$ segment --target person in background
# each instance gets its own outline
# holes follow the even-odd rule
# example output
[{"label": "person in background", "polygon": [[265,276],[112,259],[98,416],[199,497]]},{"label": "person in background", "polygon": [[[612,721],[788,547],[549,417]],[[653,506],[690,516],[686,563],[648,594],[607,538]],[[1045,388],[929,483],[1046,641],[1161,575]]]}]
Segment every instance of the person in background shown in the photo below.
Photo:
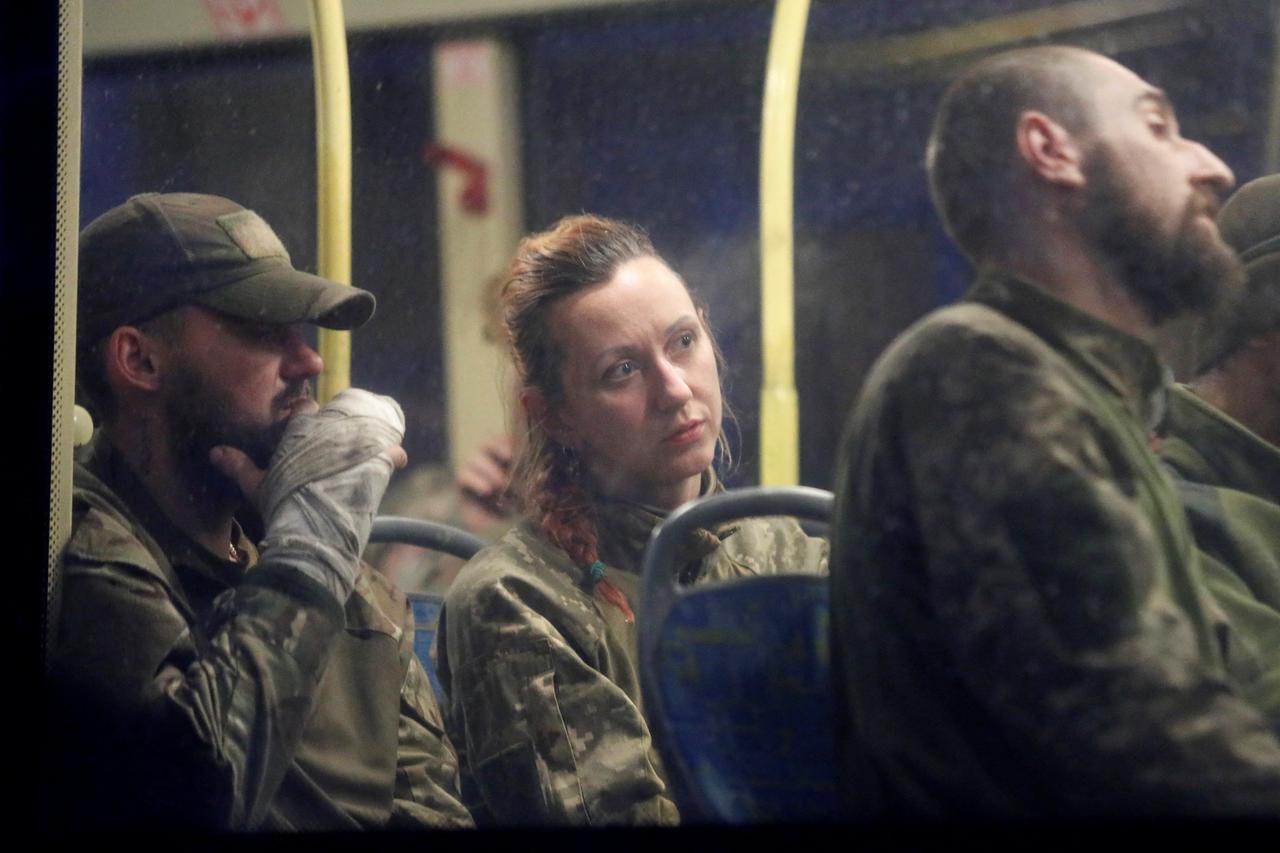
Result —
[{"label": "person in background", "polygon": [[[133,196],[88,224],[80,238],[77,378],[102,426],[75,464],[72,532],[60,559],[61,595],[57,640],[50,652],[50,759],[45,765],[49,824],[65,828],[296,830],[470,826],[472,821],[458,799],[457,762],[428,682],[412,651],[413,620],[405,596],[359,560],[392,468],[404,466],[403,415],[394,400],[351,388],[318,408],[310,384],[324,366],[305,338],[308,324],[350,330],[370,319],[373,295],[295,270],[277,236],[257,214],[225,198],[189,192]],[[244,534],[236,513],[254,509],[265,535],[256,545]]]},{"label": "person in background", "polygon": [[[486,542],[493,542],[518,519],[515,496],[510,489],[514,447],[511,433],[491,435],[455,472],[440,464],[421,465],[402,474],[389,488],[379,513],[440,522],[466,530]],[[444,595],[464,561],[452,555],[406,543],[379,543],[369,546],[367,559],[378,570],[406,591]],[[486,321],[481,332],[486,341],[499,346],[501,339],[501,309],[499,291],[504,279],[501,275],[493,275],[482,290],[482,308]]]},{"label": "person in background", "polygon": [[[508,270],[501,300],[527,428],[513,475],[526,518],[464,567],[447,594],[437,636],[437,659],[449,699],[445,719],[460,750],[464,799],[481,824],[674,824],[678,819],[645,719],[639,683],[635,613],[641,555],[652,530],[674,507],[722,488],[714,463],[723,441],[720,366],[706,314],[639,228],[601,217],[581,214],[522,241]],[[808,537],[792,519],[748,519],[695,532],[682,546],[680,577],[685,584],[786,571],[825,572],[827,542]]]},{"label": "person in background", "polygon": [[[422,465],[407,471],[392,484],[379,510],[380,514],[436,521],[468,531],[487,543],[495,541],[518,520],[511,508],[512,498],[509,493],[513,449],[510,435],[501,434],[490,437],[455,473],[437,464]],[[465,561],[452,555],[406,543],[378,543],[369,546],[367,558],[377,570],[405,591],[444,595]]]},{"label": "person in background", "polygon": [[1160,456],[1174,472],[1201,556],[1209,587],[1240,636],[1230,663],[1247,696],[1275,724],[1280,725],[1280,175],[1271,175],[1245,184],[1225,203],[1216,220],[1224,240],[1238,252],[1247,270],[1247,286],[1205,319],[1206,344],[1192,383],[1173,387],[1159,445]]},{"label": "person in background", "polygon": [[964,71],[941,97],[925,158],[933,200],[950,235],[975,264],[978,279],[961,303],[937,310],[910,327],[882,353],[861,391],[842,438],[832,530],[832,652],[845,789],[850,816],[1280,815],[1280,743],[1266,719],[1242,697],[1227,668],[1235,633],[1210,597],[1179,494],[1148,445],[1165,397],[1164,372],[1151,345],[1156,326],[1181,314],[1204,310],[1244,278],[1212,219],[1234,176],[1210,150],[1182,136],[1167,94],[1103,55],[1076,48],[1043,46],[996,54]]}]

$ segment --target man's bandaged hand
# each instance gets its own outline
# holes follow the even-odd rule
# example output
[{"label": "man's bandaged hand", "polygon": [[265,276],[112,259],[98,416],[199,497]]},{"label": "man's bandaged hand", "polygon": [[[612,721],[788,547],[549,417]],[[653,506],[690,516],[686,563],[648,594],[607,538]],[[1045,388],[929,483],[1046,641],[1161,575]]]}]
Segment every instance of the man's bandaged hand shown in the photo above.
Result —
[{"label": "man's bandaged hand", "polygon": [[344,602],[353,587],[360,556],[368,539],[374,517],[394,469],[404,464],[405,456],[399,445],[404,435],[404,413],[392,398],[347,388],[317,412],[296,414],[289,422],[264,477],[251,496],[267,529],[261,545],[264,560],[287,564],[319,581]]}]

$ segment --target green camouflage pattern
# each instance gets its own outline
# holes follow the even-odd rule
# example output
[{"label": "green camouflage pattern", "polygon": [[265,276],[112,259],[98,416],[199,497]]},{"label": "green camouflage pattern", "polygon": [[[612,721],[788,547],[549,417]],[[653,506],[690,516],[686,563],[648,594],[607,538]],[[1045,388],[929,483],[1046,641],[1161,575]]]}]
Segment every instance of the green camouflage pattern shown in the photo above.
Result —
[{"label": "green camouflage pattern", "polygon": [[207,828],[316,830],[472,825],[459,799],[457,762],[428,682],[412,652],[413,620],[405,595],[365,565],[344,608],[312,580],[263,558],[237,528],[237,547],[249,555],[249,568],[208,553],[172,526],[100,435],[75,469],[72,534],[62,556],[63,597],[57,646],[53,649],[50,682],[63,710],[59,718],[77,726],[63,742],[61,760],[69,768],[103,769],[91,788],[119,811],[107,819],[121,826],[202,826]]},{"label": "green camouflage pattern", "polygon": [[1161,431],[1160,455],[1173,471],[1203,562],[1208,587],[1234,627],[1236,644],[1230,666],[1246,697],[1275,724],[1280,724],[1280,450],[1222,412],[1199,398],[1185,386],[1172,388],[1168,413]]},{"label": "green camouflage pattern", "polygon": [[1208,593],[1178,493],[1147,444],[1165,399],[1164,372],[1150,347],[1031,285],[987,269],[962,303],[935,311],[902,334],[877,360],[842,436],[832,546],[832,651],[846,798],[851,815],[1016,816],[1055,814],[1280,815],[1280,744],[1262,716],[1242,699],[1226,673],[1230,628]]},{"label": "green camouflage pattern", "polygon": [[[668,796],[663,770],[644,717],[638,669],[637,627],[585,584],[585,567],[576,566],[529,522],[523,522],[466,564],[446,597],[437,638],[438,666],[449,695],[446,720],[461,757],[464,799],[480,825],[593,825],[677,824],[679,811]],[[679,548],[679,578],[687,584],[782,572],[826,572],[827,541],[807,536],[792,518],[750,519],[696,531]],[[652,510],[630,503],[602,502],[597,505],[597,526],[606,576],[639,610],[640,561],[650,533],[662,518]]]}]

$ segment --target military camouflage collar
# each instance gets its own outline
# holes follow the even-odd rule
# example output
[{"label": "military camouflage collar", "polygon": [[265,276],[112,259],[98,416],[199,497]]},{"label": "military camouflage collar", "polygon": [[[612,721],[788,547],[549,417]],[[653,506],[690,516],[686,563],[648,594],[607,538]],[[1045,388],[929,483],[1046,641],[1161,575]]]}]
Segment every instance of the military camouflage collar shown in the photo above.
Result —
[{"label": "military camouflage collar", "polygon": [[1280,503],[1280,449],[1255,434],[1220,410],[1201,399],[1187,386],[1177,385],[1171,391],[1169,415],[1162,428],[1165,438],[1161,448],[1161,456],[1182,475],[1193,482],[1246,492],[1275,503]]},{"label": "military camouflage collar", "polygon": [[[598,497],[595,504],[595,515],[601,558],[608,566],[635,573],[640,571],[644,551],[653,530],[669,513],[665,510],[633,502]],[[681,569],[680,573],[682,581],[687,582],[695,576],[705,558],[720,548],[723,541],[738,530],[737,524],[727,523],[694,530],[677,546],[675,558]],[[701,495],[717,492],[723,489],[713,474],[705,475]]]},{"label": "military camouflage collar", "polygon": [[997,310],[1035,333],[1080,369],[1116,393],[1139,421],[1149,429],[1154,429],[1164,417],[1171,377],[1149,344],[1055,297],[1042,288],[995,270],[986,269],[964,298]]},{"label": "military camouflage collar", "polygon": [[249,558],[244,565],[233,562],[225,556],[212,554],[171,522],[121,455],[100,431],[76,457],[86,470],[114,492],[137,522],[161,547],[177,570],[193,570],[222,585],[233,586],[239,582],[246,567],[257,561],[257,551],[236,521],[232,523],[232,544]]}]

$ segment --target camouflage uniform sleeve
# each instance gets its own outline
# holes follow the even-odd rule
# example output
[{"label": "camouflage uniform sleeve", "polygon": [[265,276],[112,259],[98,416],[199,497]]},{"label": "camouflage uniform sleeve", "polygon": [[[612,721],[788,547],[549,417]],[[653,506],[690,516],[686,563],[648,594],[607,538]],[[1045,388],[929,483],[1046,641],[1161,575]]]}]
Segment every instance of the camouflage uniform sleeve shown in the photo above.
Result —
[{"label": "camouflage uniform sleeve", "polygon": [[830,542],[825,538],[809,536],[793,517],[765,517],[728,523],[725,527],[733,529],[733,533],[725,538],[725,548],[733,562],[753,574],[828,574]]},{"label": "camouflage uniform sleeve", "polygon": [[798,547],[801,552],[801,564],[805,572],[824,576],[829,574],[830,540],[824,537],[814,537],[806,535],[801,531],[802,538],[798,543]]},{"label": "camouflage uniform sleeve", "polygon": [[444,721],[428,678],[413,649],[414,625],[412,610],[406,604],[406,614],[401,642],[401,657],[408,660],[406,677],[401,693],[396,775],[393,806],[388,825],[390,829],[415,827],[464,828],[475,825],[460,800],[458,759],[445,731]]},{"label": "camouflage uniform sleeve", "polygon": [[512,577],[501,577],[448,594],[441,622],[451,705],[448,719],[463,747],[464,777],[478,789],[477,821],[502,825],[673,824],[679,819],[651,757],[649,731],[638,707],[624,691],[600,670],[608,666],[596,658],[601,649],[582,649],[571,644],[568,624],[591,622],[590,606]]},{"label": "camouflage uniform sleeve", "polygon": [[808,535],[796,520],[791,518],[773,519],[771,524],[776,544],[773,549],[776,555],[773,560],[772,573],[793,573],[827,575],[829,571],[829,558],[830,544],[828,539]]},{"label": "camouflage uniform sleeve", "polygon": [[99,796],[94,813],[124,824],[252,828],[260,823],[295,752],[306,715],[332,645],[343,624],[343,611],[330,594],[294,571],[271,566],[268,558],[238,587],[218,597],[198,637],[174,599],[149,553],[118,521],[93,510],[82,521],[63,558],[64,593],[58,645],[51,659],[50,683],[65,738],[58,746],[90,774],[101,771],[101,778],[86,779],[78,796]]},{"label": "camouflage uniform sleeve", "polygon": [[1168,567],[1171,520],[1140,484],[1154,465],[1140,431],[1086,404],[1067,376],[1005,340],[964,333],[899,375],[879,428],[889,425],[875,477],[903,477],[922,537],[932,606],[954,651],[957,674],[1027,752],[1045,756],[1068,780],[1057,795],[1085,810],[1280,814],[1280,746],[1260,716],[1232,691],[1204,644],[1210,630],[1196,631],[1186,608],[1187,598],[1204,598],[1203,590],[1181,588]]}]

